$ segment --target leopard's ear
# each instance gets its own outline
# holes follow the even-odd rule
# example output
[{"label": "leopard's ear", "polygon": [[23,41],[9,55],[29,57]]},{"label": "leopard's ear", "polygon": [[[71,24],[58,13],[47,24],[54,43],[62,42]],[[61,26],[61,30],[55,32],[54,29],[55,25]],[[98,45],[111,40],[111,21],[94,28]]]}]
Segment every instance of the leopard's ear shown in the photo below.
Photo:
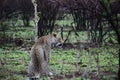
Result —
[{"label": "leopard's ear", "polygon": [[52,34],[55,38],[57,35],[57,33],[53,32],[52,33]]}]

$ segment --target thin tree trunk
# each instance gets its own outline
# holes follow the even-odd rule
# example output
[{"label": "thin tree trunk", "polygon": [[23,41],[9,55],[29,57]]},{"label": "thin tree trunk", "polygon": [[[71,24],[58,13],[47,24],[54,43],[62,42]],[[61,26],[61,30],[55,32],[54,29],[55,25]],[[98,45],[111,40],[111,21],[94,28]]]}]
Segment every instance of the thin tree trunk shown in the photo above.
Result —
[{"label": "thin tree trunk", "polygon": [[38,37],[38,23],[39,19],[37,9],[37,0],[32,0],[32,2],[34,6],[34,10],[35,22],[35,43],[37,41]]}]

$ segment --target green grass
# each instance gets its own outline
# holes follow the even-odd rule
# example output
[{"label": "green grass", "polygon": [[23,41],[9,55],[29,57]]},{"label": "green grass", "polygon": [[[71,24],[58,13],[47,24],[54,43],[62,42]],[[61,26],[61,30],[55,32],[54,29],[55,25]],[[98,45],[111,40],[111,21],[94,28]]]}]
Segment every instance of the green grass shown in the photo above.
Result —
[{"label": "green grass", "polygon": [[[116,74],[118,69],[115,67],[118,66],[118,58],[116,57],[115,56],[117,52],[118,51],[114,48],[108,47],[101,47],[103,48],[95,49],[90,49],[90,50],[89,54],[86,50],[77,50],[73,49],[67,50],[58,49],[52,50],[51,60],[50,65],[51,65],[51,69],[55,71],[56,74],[60,76],[61,75],[65,74],[72,75],[75,70],[80,73],[83,73],[87,68],[87,66],[90,66],[90,70],[87,71],[90,73],[97,70],[97,65],[95,60],[97,56],[97,53],[99,53],[99,57],[100,61],[99,64],[101,68],[100,67],[100,72],[102,79],[107,80],[111,79],[113,80],[115,79],[117,75]],[[1,51],[0,56],[0,63],[3,65],[0,65],[0,80],[25,80],[27,77],[28,65],[30,61],[29,53],[28,52],[17,50],[20,48],[15,48],[14,50],[10,49],[8,50],[10,51],[6,52],[7,47],[5,48],[1,48],[0,51]],[[91,77],[86,78],[82,79],[81,79],[80,75],[79,77],[76,77],[75,80],[87,80],[91,80]],[[76,67],[75,65],[78,61],[80,64]],[[107,72],[112,73],[114,73],[115,74],[107,75]],[[77,57],[78,53],[80,53],[80,58]],[[64,80],[69,80],[69,78],[65,78]],[[44,80],[48,80],[48,78],[47,77],[43,77],[47,79]]]}]

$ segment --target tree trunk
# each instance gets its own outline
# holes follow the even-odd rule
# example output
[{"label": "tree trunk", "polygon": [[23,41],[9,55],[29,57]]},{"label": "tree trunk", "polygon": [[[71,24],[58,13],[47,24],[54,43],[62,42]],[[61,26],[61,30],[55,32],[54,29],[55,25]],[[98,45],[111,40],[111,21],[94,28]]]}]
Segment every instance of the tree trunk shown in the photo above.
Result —
[{"label": "tree trunk", "polygon": [[39,19],[37,11],[37,0],[32,0],[32,2],[34,6],[34,10],[35,22],[35,42],[38,38],[38,23]]}]

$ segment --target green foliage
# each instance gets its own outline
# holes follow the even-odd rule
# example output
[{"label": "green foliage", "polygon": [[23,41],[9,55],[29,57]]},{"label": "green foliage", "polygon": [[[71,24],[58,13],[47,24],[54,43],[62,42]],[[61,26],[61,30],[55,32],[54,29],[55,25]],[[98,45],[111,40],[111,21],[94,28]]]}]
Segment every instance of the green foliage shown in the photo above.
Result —
[{"label": "green foliage", "polygon": [[[55,24],[60,25],[58,26],[64,27],[71,26],[72,23],[73,25],[73,18],[71,14],[64,14],[63,16],[65,17],[61,20],[56,20]],[[60,15],[60,17],[61,17],[61,16]]]},{"label": "green foliage", "polygon": [[70,25],[74,22],[71,20],[57,20],[56,23],[57,24],[60,26],[64,27],[65,26],[72,26]]}]

